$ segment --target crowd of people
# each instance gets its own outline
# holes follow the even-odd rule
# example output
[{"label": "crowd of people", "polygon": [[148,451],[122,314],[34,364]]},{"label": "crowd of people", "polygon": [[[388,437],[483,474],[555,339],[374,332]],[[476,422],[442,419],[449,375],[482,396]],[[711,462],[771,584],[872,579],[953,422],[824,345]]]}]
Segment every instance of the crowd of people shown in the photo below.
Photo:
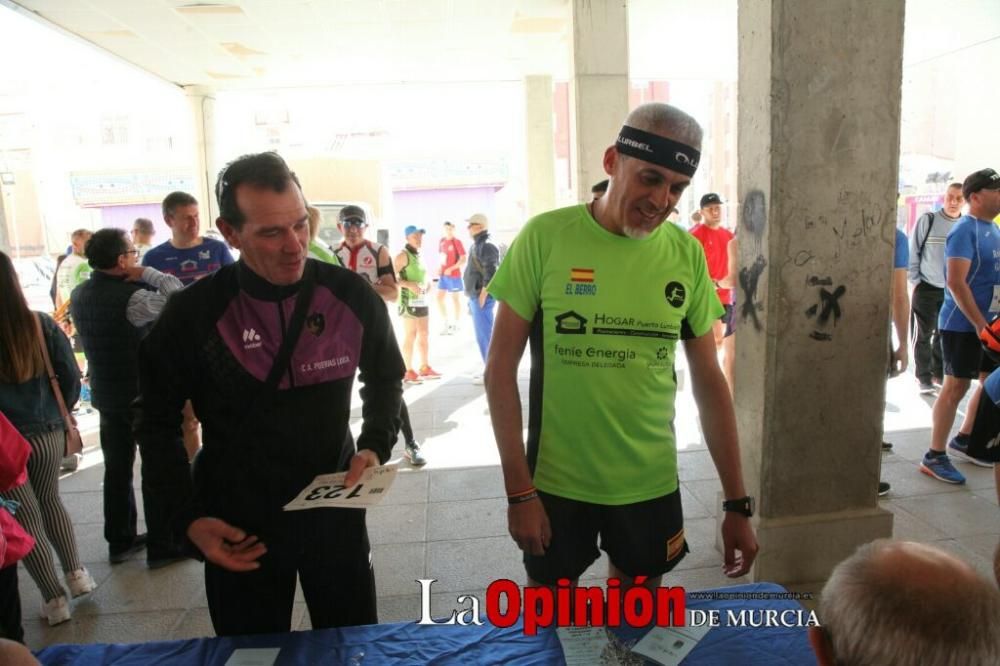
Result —
[{"label": "crowd of people", "polygon": [[[756,507],[744,484],[731,388],[736,237],[721,225],[722,199],[713,192],[700,197],[699,222],[690,232],[666,221],[696,174],[703,131],[693,118],[676,107],[652,102],[632,110],[602,161],[608,180],[595,186],[593,201],[544,213],[529,220],[509,248],[493,239],[485,214],[467,218],[468,250],[445,221],[436,272],[423,245],[426,229],[410,224],[398,254],[364,236],[369,224],[364,209],[348,205],[338,213],[342,243],[330,248],[319,239],[320,212],[310,207],[295,175],[276,152],[245,155],[227,164],[216,181],[217,227],[225,242],[202,236],[198,202],[186,192],[167,195],[161,210],[172,237],[153,247],[150,221],[137,220],[131,234],[111,228],[73,235],[73,249],[56,274],[64,318],[83,353],[104,455],[104,535],[112,565],[145,550],[150,569],[192,557],[203,560],[209,612],[217,635],[288,632],[298,579],[315,629],[378,622],[374,576],[364,510],[281,510],[318,474],[344,470],[350,488],[367,468],[386,463],[402,429],[406,459],[416,467],[427,462],[412,431],[403,387],[442,378],[430,364],[430,304],[436,300],[442,337],[457,332],[463,291],[478,348],[507,497],[509,533],[522,552],[528,584],[554,586],[562,579],[574,581],[605,551],[610,579],[654,588],[687,554],[673,419],[677,388],[674,361],[680,341],[687,359],[701,426],[723,489],[721,537],[726,575],[740,577],[751,569],[759,549],[751,521]],[[29,446],[26,483],[4,492],[0,517],[16,500],[16,520],[36,545],[24,554],[25,566],[43,593],[49,624],[70,620],[68,599],[94,590],[94,581],[78,560],[72,527],[58,494],[57,475],[68,437],[61,402],[75,405],[82,377],[70,340],[50,316],[29,312],[9,258],[0,256],[0,408]],[[944,237],[945,222],[935,219],[918,226],[917,257],[943,257],[941,274],[922,273],[945,282],[940,318],[941,366],[933,366],[934,353],[917,352],[918,378],[945,377],[935,410],[934,445],[921,468],[950,483],[943,439],[952,422],[943,413],[981,369],[980,336],[1000,306],[1000,234],[991,221],[1000,211],[1000,176],[986,169],[970,176],[961,187],[970,212]],[[917,546],[873,546],[856,556],[864,565],[841,565],[829,584],[833,600],[858,579],[885,574],[896,584],[910,585],[904,560],[928,556]],[[814,640],[818,652],[841,664],[853,635],[835,623]],[[20,641],[20,617],[9,614],[10,564],[0,577],[3,636]],[[530,341],[531,374],[526,438],[516,371]],[[146,534],[139,533],[131,470],[137,448],[141,453]],[[905,370],[908,313],[896,323],[902,349],[891,351],[889,375]],[[354,381],[360,381],[361,423],[356,439],[349,425]],[[396,304],[404,337],[397,343],[389,304]],[[974,431],[948,446],[968,453]],[[56,574],[50,542],[62,566],[67,589]],[[44,370],[44,353],[50,354],[55,371]],[[897,252],[895,271],[908,265]]]},{"label": "crowd of people", "polygon": [[[421,256],[424,228],[407,227],[405,248],[393,260],[387,248],[364,237],[368,224],[363,208],[347,205],[338,215],[342,243],[334,249],[318,239],[319,211],[308,206],[297,180],[280,157],[269,152],[234,160],[219,177],[217,194],[221,212],[217,225],[226,243],[202,234],[198,200],[186,192],[173,192],[161,202],[170,238],[154,246],[152,221],[139,217],[128,234],[122,229],[76,230],[52,280],[55,318],[29,311],[8,256],[0,261],[4,322],[0,337],[0,408],[32,454],[27,461],[27,483],[15,484],[2,496],[20,504],[15,521],[36,544],[21,555],[44,600],[42,614],[52,626],[71,619],[69,600],[94,590],[94,580],[78,560],[73,527],[58,494],[59,465],[66,465],[66,421],[56,403],[61,399],[72,412],[84,380],[92,393],[88,401],[100,416],[100,444],[104,459],[103,498],[104,532],[110,564],[122,563],[144,550],[151,570],[194,556],[206,560],[206,585],[213,622],[219,634],[287,630],[296,577],[301,579],[315,627],[376,622],[373,577],[363,511],[307,512],[290,520],[280,511],[285,493],[298,491],[319,472],[344,469],[354,478],[367,466],[385,462],[400,429],[407,461],[418,467],[427,463],[411,426],[401,387],[442,377],[428,364],[429,296],[436,281],[443,336],[456,334],[462,315],[461,293],[466,292],[483,361],[493,323],[485,287],[499,263],[499,249],[489,241],[488,218],[479,212],[467,220],[472,258],[446,221],[436,271]],[[364,421],[356,443],[348,427],[351,391],[356,373],[363,384]],[[138,533],[133,468],[137,448],[142,450],[143,506],[148,533]],[[4,610],[2,636],[21,641],[19,602]],[[398,303],[405,337],[397,346],[387,305]],[[287,422],[299,421],[300,452],[274,445],[288,440]],[[250,614],[263,589],[280,602]],[[331,601],[333,588],[355,600],[349,612]],[[246,497],[219,497],[220,483],[245,489]],[[315,406],[315,418],[293,417],[302,401]],[[38,342],[43,341],[55,369],[45,372]],[[3,591],[17,595],[16,577],[4,580]],[[52,547],[62,564],[66,588],[56,573]],[[353,582],[346,589],[340,577],[347,570]],[[320,264],[306,263],[302,247]],[[415,350],[419,364],[408,365]]]},{"label": "crowd of people", "polygon": [[[920,393],[933,398],[931,442],[920,466],[920,471],[944,483],[965,484],[965,476],[952,464],[949,453],[958,460],[1000,470],[995,464],[1000,458],[995,440],[1000,432],[1000,379],[996,321],[1000,313],[1000,230],[994,220],[1000,215],[1000,174],[988,167],[968,175],[963,181],[949,184],[942,209],[926,213],[917,220],[908,239],[907,275],[912,287],[911,306],[915,323],[914,350],[915,373]],[[980,380],[971,398],[958,433],[949,440],[959,405],[976,379]]]}]

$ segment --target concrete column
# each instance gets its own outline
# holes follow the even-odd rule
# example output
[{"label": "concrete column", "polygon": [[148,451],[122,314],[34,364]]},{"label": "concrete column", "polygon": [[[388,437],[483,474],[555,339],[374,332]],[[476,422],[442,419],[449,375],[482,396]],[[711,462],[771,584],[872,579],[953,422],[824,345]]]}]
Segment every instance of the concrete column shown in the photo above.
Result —
[{"label": "concrete column", "polygon": [[552,76],[525,76],[524,88],[526,110],[525,117],[527,188],[528,215],[533,216],[556,207],[555,167]]},{"label": "concrete column", "polygon": [[[745,473],[750,492],[758,498],[757,534],[761,547],[753,578],[809,586],[825,579],[833,566],[866,541],[892,535],[892,514],[878,507],[877,495],[888,348],[890,291],[897,187],[904,0],[830,0],[820,3],[791,0],[753,0],[739,4],[739,178],[740,212],[735,397]],[[814,26],[838,26],[818,31]]]},{"label": "concrete column", "polygon": [[612,144],[628,111],[628,39],[627,6],[625,0],[571,0],[573,29],[572,58],[573,68],[569,86],[571,103],[570,127],[571,168],[579,201],[590,201],[590,186],[606,177],[602,164],[604,151]]},{"label": "concrete column", "polygon": [[214,117],[215,95],[214,90],[200,86],[184,86],[184,91],[188,98],[191,111],[194,130],[196,175],[196,191],[190,194],[198,198],[202,231],[212,228],[218,215],[218,207],[215,198],[214,190],[217,174],[222,165],[218,163],[215,147],[215,122]]}]

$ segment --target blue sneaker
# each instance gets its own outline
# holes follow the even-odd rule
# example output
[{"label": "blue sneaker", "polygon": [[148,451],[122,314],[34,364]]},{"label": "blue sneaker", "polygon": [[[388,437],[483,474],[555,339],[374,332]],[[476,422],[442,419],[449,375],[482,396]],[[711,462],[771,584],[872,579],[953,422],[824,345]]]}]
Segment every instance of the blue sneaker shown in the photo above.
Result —
[{"label": "blue sneaker", "polygon": [[951,440],[948,445],[948,451],[959,460],[977,465],[983,467],[992,468],[995,464],[991,461],[977,458],[969,454],[967,440],[965,442],[961,441],[956,437]]},{"label": "blue sneaker", "polygon": [[924,456],[920,466],[920,471],[925,474],[944,482],[954,484],[964,484],[966,480],[964,476],[954,468],[947,455],[932,456],[928,453]]}]

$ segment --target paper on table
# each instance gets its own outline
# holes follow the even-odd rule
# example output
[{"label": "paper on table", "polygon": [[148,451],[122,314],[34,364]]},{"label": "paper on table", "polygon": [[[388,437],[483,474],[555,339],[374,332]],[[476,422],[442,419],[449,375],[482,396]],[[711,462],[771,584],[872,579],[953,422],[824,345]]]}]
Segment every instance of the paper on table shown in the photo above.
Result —
[{"label": "paper on table", "polygon": [[281,649],[279,648],[244,648],[234,650],[229,659],[225,662],[225,666],[273,666]]},{"label": "paper on table", "polygon": [[363,508],[379,503],[393,483],[398,469],[398,465],[383,465],[367,468],[363,473],[359,482],[351,487],[344,487],[345,472],[317,476],[296,498],[284,506],[284,511],[303,510],[324,507],[353,508]]},{"label": "paper on table", "polygon": [[677,666],[711,628],[710,626],[683,626],[681,627],[654,627],[637,643],[632,647],[632,651],[665,666]]},{"label": "paper on table", "polygon": [[590,666],[601,663],[602,655],[609,644],[606,628],[602,627],[595,627],[584,626],[580,627],[557,627],[557,635],[561,644],[567,666]]}]

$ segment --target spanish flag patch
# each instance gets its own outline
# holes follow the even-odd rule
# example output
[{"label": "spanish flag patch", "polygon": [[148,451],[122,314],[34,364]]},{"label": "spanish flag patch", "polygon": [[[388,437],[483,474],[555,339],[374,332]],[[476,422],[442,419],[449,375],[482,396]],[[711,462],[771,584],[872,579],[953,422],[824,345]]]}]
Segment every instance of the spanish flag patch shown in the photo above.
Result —
[{"label": "spanish flag patch", "polygon": [[685,541],[683,528],[675,535],[667,540],[667,560],[670,561],[676,558],[682,553]]},{"label": "spanish flag patch", "polygon": [[594,269],[580,268],[571,268],[571,273],[570,278],[571,282],[575,282],[590,283],[594,282]]}]

